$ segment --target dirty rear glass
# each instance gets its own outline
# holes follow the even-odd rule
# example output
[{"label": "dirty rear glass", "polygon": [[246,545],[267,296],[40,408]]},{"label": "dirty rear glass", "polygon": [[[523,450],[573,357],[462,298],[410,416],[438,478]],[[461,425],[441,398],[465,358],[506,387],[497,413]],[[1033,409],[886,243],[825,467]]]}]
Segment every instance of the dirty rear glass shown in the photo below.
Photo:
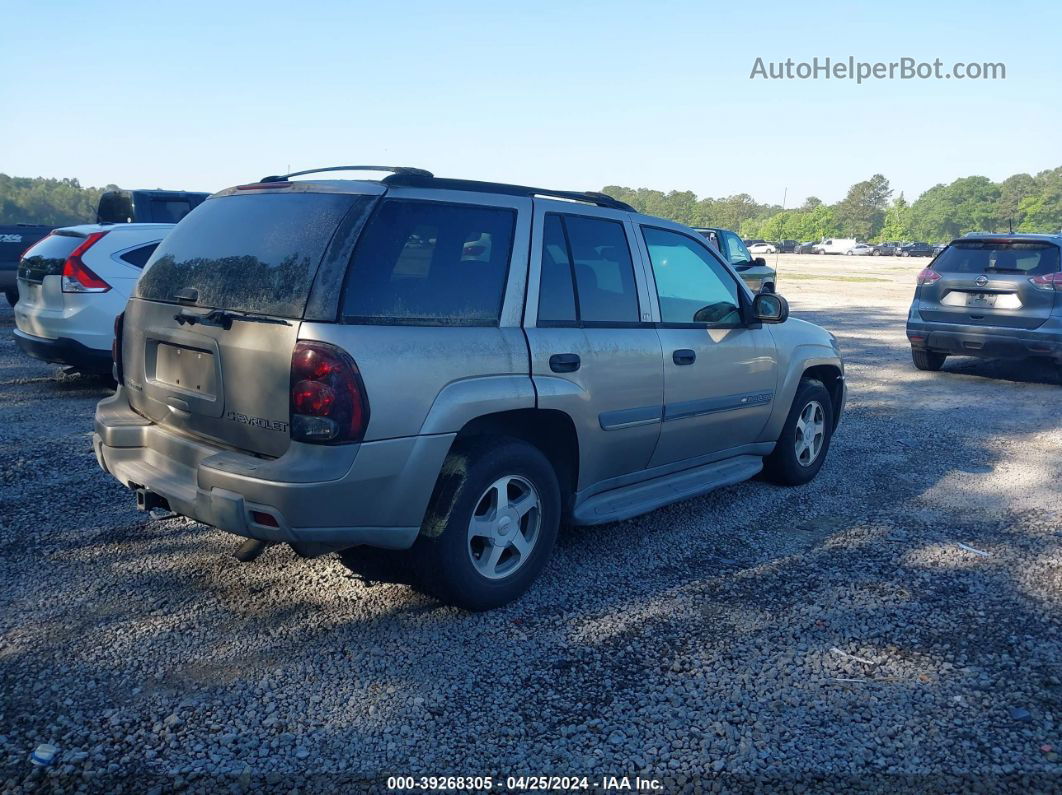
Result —
[{"label": "dirty rear glass", "polygon": [[954,243],[939,255],[933,263],[933,269],[942,273],[983,273],[1000,272],[1039,275],[1059,271],[1059,247],[1048,243],[1033,241],[1002,242],[998,241],[962,241]]},{"label": "dirty rear glass", "polygon": [[303,315],[311,286],[327,246],[343,216],[356,204],[368,203],[375,197],[302,192],[285,194],[250,194],[222,197],[206,201],[181,221],[165,238],[149,261],[137,288],[137,296],[147,300],[176,303],[175,293],[185,288],[197,289],[199,306],[297,318]]}]

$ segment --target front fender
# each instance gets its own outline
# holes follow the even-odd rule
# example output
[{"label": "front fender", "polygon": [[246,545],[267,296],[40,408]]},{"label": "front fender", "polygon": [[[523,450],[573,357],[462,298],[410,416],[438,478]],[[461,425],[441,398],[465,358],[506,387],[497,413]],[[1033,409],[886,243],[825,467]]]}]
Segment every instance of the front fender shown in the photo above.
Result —
[{"label": "front fender", "polygon": [[779,384],[777,395],[771,415],[765,427],[761,441],[776,441],[780,436],[791,407],[802,376],[810,368],[823,365],[836,368],[843,377],[844,371],[843,361],[832,346],[813,342],[799,344],[788,350],[786,359],[779,361]]}]

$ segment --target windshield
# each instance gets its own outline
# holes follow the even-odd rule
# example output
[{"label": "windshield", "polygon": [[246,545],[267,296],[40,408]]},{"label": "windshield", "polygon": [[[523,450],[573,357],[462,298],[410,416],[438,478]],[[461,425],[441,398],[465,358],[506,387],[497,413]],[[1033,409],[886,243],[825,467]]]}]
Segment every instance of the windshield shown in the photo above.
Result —
[{"label": "windshield", "polygon": [[995,271],[1037,275],[1059,271],[1059,248],[1049,243],[1034,241],[960,241],[952,244],[939,255],[932,266],[935,271],[949,273],[982,273]]},{"label": "windshield", "polygon": [[137,288],[137,297],[149,300],[176,303],[175,293],[185,288],[197,289],[199,306],[297,318],[303,315],[311,286],[327,246],[341,220],[355,204],[363,206],[375,197],[342,194],[294,193],[234,195],[208,200],[190,213],[165,238],[149,261]]}]

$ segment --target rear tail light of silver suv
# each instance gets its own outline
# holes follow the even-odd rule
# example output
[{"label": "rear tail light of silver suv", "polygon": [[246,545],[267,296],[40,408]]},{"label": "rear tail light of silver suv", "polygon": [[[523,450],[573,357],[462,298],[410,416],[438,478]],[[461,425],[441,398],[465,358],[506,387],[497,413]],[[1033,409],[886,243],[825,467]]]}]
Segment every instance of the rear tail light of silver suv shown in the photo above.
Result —
[{"label": "rear tail light of silver suv", "polygon": [[940,274],[930,268],[925,268],[918,273],[917,278],[917,285],[929,284],[938,281],[942,278]]},{"label": "rear tail light of silver suv", "polygon": [[360,373],[353,359],[341,349],[323,342],[301,340],[296,343],[291,362],[290,389],[290,432],[292,440],[310,443],[329,444],[360,441],[364,436],[369,419],[369,404]]},{"label": "rear tail light of silver suv", "polygon": [[1054,272],[1030,277],[1029,280],[1036,288],[1043,290],[1054,290],[1062,292],[1062,272]]}]

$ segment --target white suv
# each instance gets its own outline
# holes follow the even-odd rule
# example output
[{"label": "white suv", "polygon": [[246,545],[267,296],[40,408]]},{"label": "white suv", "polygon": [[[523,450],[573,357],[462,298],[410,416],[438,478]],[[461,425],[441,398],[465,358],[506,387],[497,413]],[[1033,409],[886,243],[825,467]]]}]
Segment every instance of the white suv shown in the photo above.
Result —
[{"label": "white suv", "polygon": [[67,365],[85,373],[110,374],[112,363],[111,352],[115,319],[123,310],[148,259],[174,224],[88,224],[57,229],[27,250],[19,263],[18,274],[19,301],[15,306],[15,341],[24,352],[43,361]]}]

